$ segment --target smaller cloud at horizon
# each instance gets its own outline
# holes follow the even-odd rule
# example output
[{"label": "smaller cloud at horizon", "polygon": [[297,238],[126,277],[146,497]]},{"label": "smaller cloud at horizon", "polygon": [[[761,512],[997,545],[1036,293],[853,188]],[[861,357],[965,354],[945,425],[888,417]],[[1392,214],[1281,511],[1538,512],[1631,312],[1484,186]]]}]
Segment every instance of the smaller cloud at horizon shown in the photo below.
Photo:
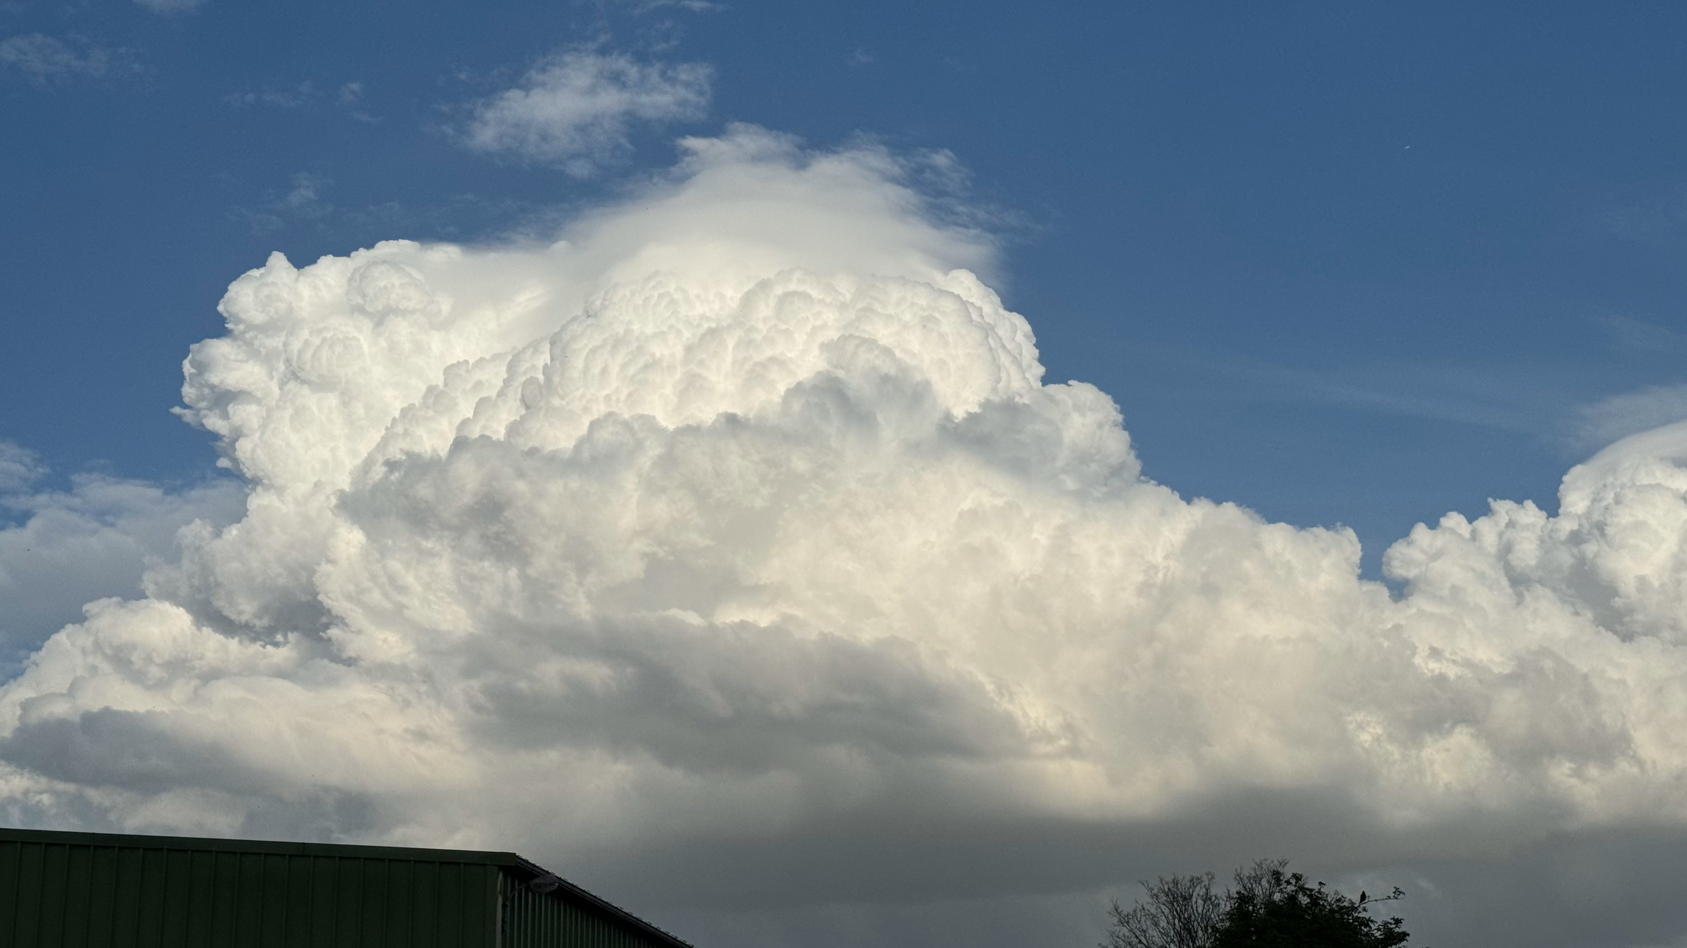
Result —
[{"label": "smaller cloud at horizon", "polygon": [[69,42],[40,33],[31,33],[12,36],[0,41],[0,72],[18,74],[35,85],[79,79],[94,80],[140,73],[140,68],[127,50],[102,48],[76,37]]},{"label": "smaller cloud at horizon", "polygon": [[712,68],[702,63],[641,63],[626,55],[575,50],[557,55],[527,73],[521,84],[475,103],[471,120],[462,132],[462,143],[475,151],[510,155],[536,163],[552,164],[577,177],[589,176],[602,165],[631,148],[630,133],[633,122],[658,123],[699,119],[706,115],[711,97]]}]

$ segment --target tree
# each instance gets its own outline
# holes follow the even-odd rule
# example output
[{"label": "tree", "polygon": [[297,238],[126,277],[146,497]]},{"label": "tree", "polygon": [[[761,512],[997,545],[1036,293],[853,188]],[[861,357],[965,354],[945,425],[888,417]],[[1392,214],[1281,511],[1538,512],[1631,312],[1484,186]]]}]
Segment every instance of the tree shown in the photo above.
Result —
[{"label": "tree", "polygon": [[1143,885],[1147,899],[1127,910],[1114,899],[1111,908],[1113,926],[1101,948],[1398,948],[1405,945],[1408,937],[1398,917],[1379,922],[1368,914],[1368,905],[1404,897],[1397,887],[1388,897],[1373,899],[1362,891],[1357,901],[1320,883],[1310,886],[1302,874],[1287,872],[1287,860],[1260,860],[1234,874],[1232,888],[1217,892],[1212,873],[1164,878]]},{"label": "tree", "polygon": [[1396,900],[1404,896],[1402,890],[1394,888],[1390,896],[1371,900],[1363,890],[1357,902],[1342,893],[1327,889],[1323,883],[1309,886],[1301,873],[1285,873],[1283,864],[1270,869],[1264,884],[1252,891],[1241,889],[1232,893],[1223,922],[1206,948],[1394,948],[1405,945],[1409,936],[1398,916],[1380,922],[1369,915],[1365,907],[1375,902]]},{"label": "tree", "polygon": [[1110,912],[1114,922],[1108,941],[1100,948],[1207,948],[1225,915],[1227,900],[1213,889],[1214,877],[1211,872],[1198,875],[1162,877],[1153,883],[1141,882],[1148,899],[1126,911],[1115,898],[1112,902]]}]

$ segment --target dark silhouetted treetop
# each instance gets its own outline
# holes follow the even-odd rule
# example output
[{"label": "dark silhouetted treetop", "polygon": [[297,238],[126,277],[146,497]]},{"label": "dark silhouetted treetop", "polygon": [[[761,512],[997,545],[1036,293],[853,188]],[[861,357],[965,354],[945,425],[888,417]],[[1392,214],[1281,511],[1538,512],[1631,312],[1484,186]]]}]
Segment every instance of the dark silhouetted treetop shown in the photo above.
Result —
[{"label": "dark silhouetted treetop", "polygon": [[1282,865],[1270,869],[1264,886],[1255,891],[1241,890],[1232,892],[1227,911],[1208,948],[1395,948],[1407,944],[1408,934],[1402,929],[1403,921],[1395,916],[1383,922],[1369,916],[1366,905],[1402,898],[1403,892],[1396,887],[1388,898],[1370,899],[1364,891],[1357,901],[1320,883],[1310,886],[1301,873],[1285,873]]},{"label": "dark silhouetted treetop", "polygon": [[1404,894],[1396,887],[1388,897],[1372,898],[1364,890],[1357,901],[1320,883],[1312,886],[1301,873],[1288,873],[1286,860],[1259,860],[1250,867],[1236,870],[1232,887],[1222,892],[1215,891],[1212,873],[1164,878],[1143,885],[1147,899],[1126,910],[1115,899],[1110,909],[1114,924],[1101,948],[1396,948],[1407,945],[1408,934],[1398,916],[1380,921],[1370,916],[1368,907],[1378,902],[1399,900]]}]

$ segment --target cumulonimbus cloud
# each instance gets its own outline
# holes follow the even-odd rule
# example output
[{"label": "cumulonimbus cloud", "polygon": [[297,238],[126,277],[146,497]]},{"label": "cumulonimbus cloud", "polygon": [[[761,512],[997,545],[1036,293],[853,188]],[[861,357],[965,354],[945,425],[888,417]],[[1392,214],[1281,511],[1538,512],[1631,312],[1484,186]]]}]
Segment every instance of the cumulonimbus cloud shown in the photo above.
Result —
[{"label": "cumulonimbus cloud", "polygon": [[1624,440],[1565,476],[1557,514],[1517,502],[1416,529],[1385,557],[1401,593],[1361,578],[1353,533],[1269,523],[1237,505],[1183,497],[1143,476],[1114,402],[1084,383],[1045,384],[1030,326],[986,285],[995,257],[986,238],[936,224],[893,156],[871,148],[819,154],[752,127],[716,139],[693,139],[671,178],[623,204],[582,216],[553,245],[483,249],[395,242],[298,267],[279,255],[234,282],[222,303],[228,333],[195,346],[186,364],[185,417],[212,433],[249,492],[239,522],[187,531],[182,561],[148,574],[146,598],[103,602],[52,638],[0,696],[0,813],[14,823],[515,847],[608,877],[727,904],[784,899],[960,897],[1084,889],[1131,881],[1128,851],[1192,853],[1279,852],[1315,824],[1322,856],[1349,866],[1470,857],[1568,832],[1687,825],[1687,424]]},{"label": "cumulonimbus cloud", "polygon": [[625,54],[571,49],[556,55],[529,72],[520,85],[478,102],[461,138],[466,146],[482,152],[508,154],[526,160],[557,165],[574,175],[585,175],[630,146],[629,133],[634,122],[652,123],[701,118],[706,111],[711,97],[712,70],[706,64],[641,62]]}]

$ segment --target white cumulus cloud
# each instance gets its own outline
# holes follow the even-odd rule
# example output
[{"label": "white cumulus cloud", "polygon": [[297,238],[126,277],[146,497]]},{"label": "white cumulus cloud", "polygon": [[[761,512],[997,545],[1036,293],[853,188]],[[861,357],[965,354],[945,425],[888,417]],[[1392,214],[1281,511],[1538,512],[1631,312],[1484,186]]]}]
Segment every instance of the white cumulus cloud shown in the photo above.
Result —
[{"label": "white cumulus cloud", "polygon": [[630,147],[629,134],[633,122],[657,123],[700,118],[706,113],[711,93],[712,71],[705,63],[670,64],[640,62],[625,54],[573,50],[558,54],[529,72],[520,85],[478,102],[463,133],[464,144],[478,151],[510,154],[527,160],[555,164],[576,175],[590,174],[598,165]]},{"label": "white cumulus cloud", "polygon": [[[0,695],[0,814],[13,823],[516,848],[614,892],[724,910],[930,900],[1030,900],[1126,885],[1145,874],[1277,852],[1353,869],[1412,865],[1426,886],[1588,839],[1588,864],[1651,867],[1644,842],[1687,832],[1687,424],[1635,435],[1569,472],[1555,514],[1520,502],[1418,528],[1385,558],[1403,593],[1358,578],[1359,546],[1351,532],[1273,524],[1236,505],[1183,497],[1143,476],[1113,401],[1085,383],[1045,384],[1030,325],[988,287],[994,251],[980,235],[939,225],[895,156],[871,149],[816,154],[760,130],[736,127],[723,138],[687,140],[687,159],[664,184],[578,219],[551,246],[475,248],[393,242],[299,267],[279,255],[235,281],[222,302],[228,333],[195,346],[186,364],[185,416],[214,435],[248,491],[239,521],[185,531],[181,561],[148,573],[145,598],[101,601],[51,639]],[[1547,945],[1602,904],[1537,902]],[[1476,901],[1424,896],[1446,919],[1507,902],[1491,892]],[[861,927],[804,928],[808,944],[850,944]]]},{"label": "white cumulus cloud", "polygon": [[0,528],[0,662],[11,663],[35,650],[53,631],[82,616],[82,605],[106,597],[138,596],[146,568],[176,559],[176,532],[196,521],[222,527],[240,514],[241,488],[226,478],[178,490],[102,475],[85,474],[73,477],[67,490],[41,489],[37,483],[48,473],[33,453],[0,440],[0,508],[15,522]]}]

